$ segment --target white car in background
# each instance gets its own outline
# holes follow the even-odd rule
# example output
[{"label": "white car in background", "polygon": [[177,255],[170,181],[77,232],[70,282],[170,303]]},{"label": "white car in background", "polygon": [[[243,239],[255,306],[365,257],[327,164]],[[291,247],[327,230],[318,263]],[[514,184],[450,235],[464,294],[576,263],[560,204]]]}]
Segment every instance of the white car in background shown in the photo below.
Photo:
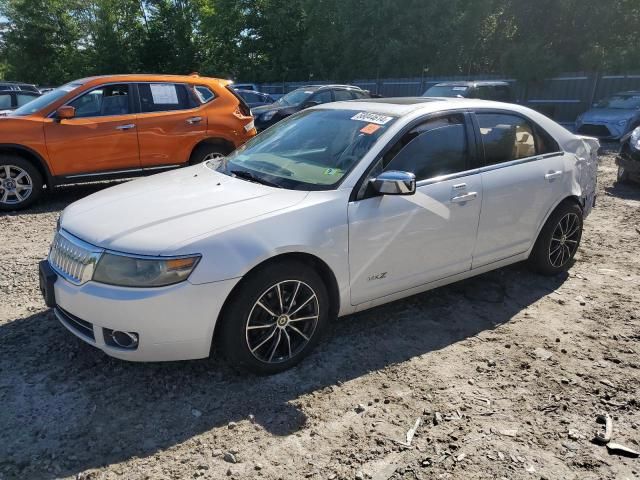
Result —
[{"label": "white car in background", "polygon": [[108,188],[70,205],[63,213],[48,259],[41,263],[41,287],[46,300],[64,326],[80,338],[117,358],[138,361],[163,361],[208,357],[214,339],[233,364],[261,373],[274,373],[293,366],[311,351],[330,318],[349,314],[524,260],[542,274],[556,274],[568,269],[581,240],[583,220],[594,206],[598,141],[576,136],[543,115],[521,106],[469,99],[394,98],[332,103],[302,111],[270,128],[221,161],[211,162]]}]

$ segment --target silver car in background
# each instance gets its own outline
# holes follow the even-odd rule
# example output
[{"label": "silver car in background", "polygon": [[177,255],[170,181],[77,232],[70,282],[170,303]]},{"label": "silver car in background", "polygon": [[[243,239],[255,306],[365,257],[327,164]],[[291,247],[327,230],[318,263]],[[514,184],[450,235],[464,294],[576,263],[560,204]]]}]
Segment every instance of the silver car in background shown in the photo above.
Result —
[{"label": "silver car in background", "polygon": [[605,140],[618,140],[633,129],[640,125],[640,91],[630,91],[615,94],[602,100],[594,105],[594,107],[576,118],[576,130],[577,134],[592,136]]}]

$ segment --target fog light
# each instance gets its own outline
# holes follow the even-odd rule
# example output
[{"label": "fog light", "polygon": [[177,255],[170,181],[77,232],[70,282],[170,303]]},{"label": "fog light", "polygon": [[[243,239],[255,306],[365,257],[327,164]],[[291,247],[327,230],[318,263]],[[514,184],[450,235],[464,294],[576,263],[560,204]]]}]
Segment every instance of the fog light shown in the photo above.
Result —
[{"label": "fog light", "polygon": [[135,332],[129,332],[114,330],[103,328],[104,340],[107,345],[129,350],[133,350],[137,349],[139,342],[139,335]]}]

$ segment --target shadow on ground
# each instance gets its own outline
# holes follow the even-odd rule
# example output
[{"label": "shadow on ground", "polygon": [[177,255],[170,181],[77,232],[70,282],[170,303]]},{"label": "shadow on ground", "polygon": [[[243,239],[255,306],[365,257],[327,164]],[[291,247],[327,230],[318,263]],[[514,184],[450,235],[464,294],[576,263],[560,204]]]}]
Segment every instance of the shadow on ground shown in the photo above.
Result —
[{"label": "shadow on ground", "polygon": [[623,183],[615,182],[612,186],[608,186],[604,189],[607,195],[609,195],[626,200],[640,200],[640,183],[629,182],[627,183]]},{"label": "shadow on ground", "polygon": [[0,422],[4,439],[0,443],[0,471],[13,478],[50,478],[75,474],[90,468],[150,455],[211,429],[255,415],[255,422],[275,436],[289,435],[305,427],[306,416],[294,403],[300,396],[440,349],[508,322],[520,311],[559,287],[565,278],[550,279],[537,276],[518,265],[341,319],[333,323],[329,337],[312,355],[296,368],[273,377],[258,377],[239,374],[219,359],[159,364],[135,364],[112,359],[78,340],[57,323],[51,313],[41,313],[0,325]]},{"label": "shadow on ground", "polygon": [[75,185],[69,185],[58,187],[50,191],[45,191],[42,197],[32,206],[24,210],[0,212],[0,216],[7,215],[35,215],[60,211],[66,207],[67,205],[106,188],[117,185],[123,181],[110,181],[106,182],[99,182]]}]

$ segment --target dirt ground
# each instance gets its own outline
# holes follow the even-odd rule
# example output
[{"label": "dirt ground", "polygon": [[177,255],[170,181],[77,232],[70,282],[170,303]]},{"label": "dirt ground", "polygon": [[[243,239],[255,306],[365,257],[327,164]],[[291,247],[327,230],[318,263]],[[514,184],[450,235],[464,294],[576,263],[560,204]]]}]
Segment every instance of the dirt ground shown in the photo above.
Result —
[{"label": "dirt ground", "polygon": [[[640,459],[609,455],[606,448],[591,443],[594,433],[604,428],[595,421],[598,414],[608,412],[613,416],[614,441],[640,451],[640,186],[616,186],[612,149],[601,154],[598,205],[586,222],[582,245],[568,277],[543,278],[518,265],[338,320],[323,345],[298,367],[273,377],[239,375],[220,359],[160,364],[134,364],[112,359],[73,337],[46,311],[38,293],[36,264],[46,255],[60,209],[102,186],[70,187],[57,191],[32,211],[0,216],[0,479],[186,479],[437,479],[640,479]],[[419,418],[420,423],[409,447],[400,444]]]}]

